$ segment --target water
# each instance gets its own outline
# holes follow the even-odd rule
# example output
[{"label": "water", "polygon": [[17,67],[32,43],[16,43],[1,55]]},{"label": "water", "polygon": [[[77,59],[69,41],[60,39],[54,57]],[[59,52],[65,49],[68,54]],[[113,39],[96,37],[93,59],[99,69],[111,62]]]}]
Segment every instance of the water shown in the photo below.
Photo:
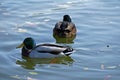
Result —
[{"label": "water", "polygon": [[[0,0],[0,44],[1,42],[0,51],[0,79],[3,80],[74,80],[119,80],[120,78],[120,54],[119,56],[120,50],[120,33],[120,1],[118,0],[74,0],[76,1],[70,0],[59,0],[61,1],[55,0]],[[16,49],[16,45],[17,46],[22,42],[25,37],[33,37],[36,41],[36,43],[56,43],[56,41],[53,37],[52,34],[52,30],[56,22],[62,20],[62,16],[65,14],[69,14],[72,18],[72,21],[76,24],[77,30],[77,35],[72,44],[65,44],[63,45],[68,45],[73,47],[75,50],[74,54],[71,55],[71,57],[60,58],[46,59],[38,59],[22,58],[20,53],[20,49]]]}]

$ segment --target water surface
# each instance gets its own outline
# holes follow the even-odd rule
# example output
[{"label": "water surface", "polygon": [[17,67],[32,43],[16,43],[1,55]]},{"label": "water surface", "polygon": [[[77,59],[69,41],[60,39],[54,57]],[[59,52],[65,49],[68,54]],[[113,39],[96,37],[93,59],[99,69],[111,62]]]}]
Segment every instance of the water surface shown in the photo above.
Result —
[{"label": "water surface", "polygon": [[[120,1],[118,0],[74,0],[76,1],[70,0],[59,0],[61,1],[55,0],[13,0],[0,0],[0,44],[1,42],[0,51],[0,79],[3,80],[59,80],[113,80],[119,80],[120,78],[120,54],[119,56],[120,50],[120,14]],[[16,45],[17,46],[27,37],[32,37],[35,39],[36,43],[52,43],[61,44],[57,43],[52,34],[52,29],[53,29],[56,22],[62,20],[62,16],[65,14],[69,14],[72,18],[72,20],[76,25],[77,29],[77,33],[76,37],[73,42],[74,43],[69,44],[61,43],[62,46],[63,45],[68,45],[74,48],[75,52],[69,57],[62,58],[42,59],[37,59],[25,58],[21,57],[20,49],[16,49]]]}]

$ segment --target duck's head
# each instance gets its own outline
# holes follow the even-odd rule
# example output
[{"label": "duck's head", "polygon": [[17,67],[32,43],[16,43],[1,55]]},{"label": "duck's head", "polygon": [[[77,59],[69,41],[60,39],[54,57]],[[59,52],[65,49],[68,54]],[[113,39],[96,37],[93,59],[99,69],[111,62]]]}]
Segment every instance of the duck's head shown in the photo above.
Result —
[{"label": "duck's head", "polygon": [[72,22],[70,16],[68,15],[64,15],[63,17],[63,21]]},{"label": "duck's head", "polygon": [[24,48],[28,50],[29,50],[33,49],[36,45],[34,39],[30,37],[26,37],[28,38],[25,38],[22,44],[17,47],[18,48]]}]

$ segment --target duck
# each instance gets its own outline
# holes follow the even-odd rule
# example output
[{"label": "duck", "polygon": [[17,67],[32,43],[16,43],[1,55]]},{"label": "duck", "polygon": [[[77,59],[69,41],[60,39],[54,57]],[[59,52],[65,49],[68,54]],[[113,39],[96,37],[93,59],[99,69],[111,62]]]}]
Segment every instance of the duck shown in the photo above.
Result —
[{"label": "duck", "polygon": [[71,17],[67,14],[63,16],[63,21],[60,21],[56,23],[54,28],[53,29],[53,36],[57,36],[63,38],[69,38],[75,36],[76,36],[76,32],[77,32],[75,24],[73,23]]},{"label": "duck", "polygon": [[21,52],[22,56],[26,57],[37,58],[50,58],[59,57],[68,56],[72,54],[73,50],[74,49],[69,46],[66,46],[55,44],[46,43],[45,45],[45,43],[36,45],[36,44],[33,38],[29,37],[25,38],[23,42],[21,42],[23,43],[16,47],[17,48],[22,48]]}]

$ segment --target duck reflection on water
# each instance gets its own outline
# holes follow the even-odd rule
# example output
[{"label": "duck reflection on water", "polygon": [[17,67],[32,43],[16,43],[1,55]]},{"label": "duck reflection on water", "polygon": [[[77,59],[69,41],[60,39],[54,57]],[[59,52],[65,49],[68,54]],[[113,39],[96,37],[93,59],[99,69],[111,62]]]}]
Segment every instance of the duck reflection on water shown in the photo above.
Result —
[{"label": "duck reflection on water", "polygon": [[[16,63],[17,64],[26,69],[34,70],[37,64],[38,65],[43,66],[45,64],[53,64],[58,65],[56,64],[60,65],[58,64],[67,65],[69,66],[72,65],[72,64],[74,61],[71,57],[67,56],[63,57],[51,58],[34,58],[24,57],[23,55],[22,60],[17,60]],[[51,67],[52,67],[52,66],[51,65]]]},{"label": "duck reflection on water", "polygon": [[56,35],[53,35],[53,36],[56,41],[56,43],[65,43],[69,44],[74,43],[74,39],[76,38],[76,35],[70,36],[72,37],[64,38],[65,37],[62,38]]}]

